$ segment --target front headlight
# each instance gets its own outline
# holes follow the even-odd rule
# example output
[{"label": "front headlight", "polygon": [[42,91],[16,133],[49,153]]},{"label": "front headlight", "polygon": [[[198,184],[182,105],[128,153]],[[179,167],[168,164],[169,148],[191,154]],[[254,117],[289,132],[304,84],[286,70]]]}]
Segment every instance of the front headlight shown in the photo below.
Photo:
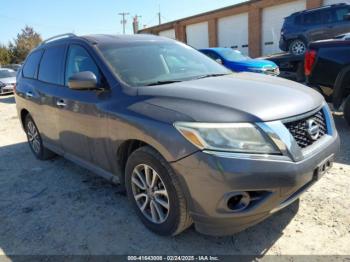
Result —
[{"label": "front headlight", "polygon": [[263,69],[259,68],[252,67],[247,69],[251,72],[258,73],[262,73],[265,71]]},{"label": "front headlight", "polygon": [[194,145],[202,150],[224,151],[231,152],[247,153],[266,154],[280,154],[279,150],[272,143],[269,138],[260,131],[255,125],[248,123],[198,123],[176,122],[174,125],[179,132],[189,141]]}]

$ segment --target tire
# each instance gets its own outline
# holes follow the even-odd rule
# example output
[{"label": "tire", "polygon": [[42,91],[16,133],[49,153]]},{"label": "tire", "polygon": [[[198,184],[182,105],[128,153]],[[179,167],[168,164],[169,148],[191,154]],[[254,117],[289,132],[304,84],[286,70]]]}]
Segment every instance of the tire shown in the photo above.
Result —
[{"label": "tire", "polygon": [[[192,220],[189,214],[188,206],[184,195],[177,178],[174,172],[165,159],[157,152],[153,148],[146,146],[138,149],[132,153],[127,162],[126,169],[125,185],[128,197],[138,216],[146,227],[156,234],[167,236],[173,236],[178,234],[185,230],[192,224]],[[149,174],[149,179],[146,178],[146,173]]]},{"label": "tire", "polygon": [[294,39],[289,45],[289,52],[292,54],[297,56],[304,55],[307,49],[307,45],[306,44],[303,40],[299,39]]},{"label": "tire", "polygon": [[349,126],[350,124],[350,96],[348,96],[345,102],[343,112],[344,113],[344,117],[346,121],[348,124]]},{"label": "tire", "polygon": [[32,152],[38,160],[47,160],[52,158],[56,155],[53,152],[43,146],[42,139],[39,131],[34,121],[30,115],[28,114],[25,118],[24,126],[25,132],[27,136],[29,146]]}]

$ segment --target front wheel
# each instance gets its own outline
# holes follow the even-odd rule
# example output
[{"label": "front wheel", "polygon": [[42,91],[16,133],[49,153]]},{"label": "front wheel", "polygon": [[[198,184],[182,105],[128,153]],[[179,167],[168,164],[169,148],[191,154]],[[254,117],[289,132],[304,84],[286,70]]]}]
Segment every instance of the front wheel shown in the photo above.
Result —
[{"label": "front wheel", "polygon": [[130,201],[135,209],[137,214],[147,228],[156,233],[162,235],[177,235],[192,224],[187,205],[183,192],[175,175],[168,163],[164,160],[160,154],[150,147],[142,147],[133,152],[127,161],[126,170],[126,176],[125,180],[128,197]]},{"label": "front wheel", "polygon": [[302,55],[306,52],[307,47],[305,42],[304,41],[300,39],[296,39],[291,42],[289,46],[289,52],[292,54],[297,56]]}]

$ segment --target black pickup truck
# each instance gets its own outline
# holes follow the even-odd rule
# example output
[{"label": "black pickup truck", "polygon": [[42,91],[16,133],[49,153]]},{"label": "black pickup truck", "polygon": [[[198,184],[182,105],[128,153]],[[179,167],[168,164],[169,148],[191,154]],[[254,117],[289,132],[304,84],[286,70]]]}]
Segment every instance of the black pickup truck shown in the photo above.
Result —
[{"label": "black pickup truck", "polygon": [[350,124],[350,39],[345,37],[337,39],[319,41],[311,43],[308,50],[305,55],[304,67],[305,71],[306,81],[309,86],[319,90],[325,97],[328,102],[332,102],[335,109],[338,110],[344,105],[343,110],[345,119]]}]

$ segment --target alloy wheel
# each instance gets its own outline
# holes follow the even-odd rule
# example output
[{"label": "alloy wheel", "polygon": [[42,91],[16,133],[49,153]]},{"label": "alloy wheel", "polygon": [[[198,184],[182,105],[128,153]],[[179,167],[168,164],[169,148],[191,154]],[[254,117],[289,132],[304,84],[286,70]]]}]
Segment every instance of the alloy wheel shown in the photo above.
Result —
[{"label": "alloy wheel", "polygon": [[169,214],[170,208],[168,192],[161,178],[157,172],[150,166],[145,164],[142,164],[135,167],[132,173],[131,177],[132,191],[133,195],[138,207],[144,216],[150,221],[154,223],[159,224],[165,222]]},{"label": "alloy wheel", "polygon": [[291,50],[293,54],[298,55],[303,55],[306,51],[306,46],[304,42],[300,40],[296,40],[298,41],[294,41],[292,44]]},{"label": "alloy wheel", "polygon": [[41,142],[40,138],[39,133],[35,125],[32,121],[29,121],[27,124],[27,132],[28,140],[30,144],[31,147],[36,154],[39,154],[40,152],[41,146]]}]

